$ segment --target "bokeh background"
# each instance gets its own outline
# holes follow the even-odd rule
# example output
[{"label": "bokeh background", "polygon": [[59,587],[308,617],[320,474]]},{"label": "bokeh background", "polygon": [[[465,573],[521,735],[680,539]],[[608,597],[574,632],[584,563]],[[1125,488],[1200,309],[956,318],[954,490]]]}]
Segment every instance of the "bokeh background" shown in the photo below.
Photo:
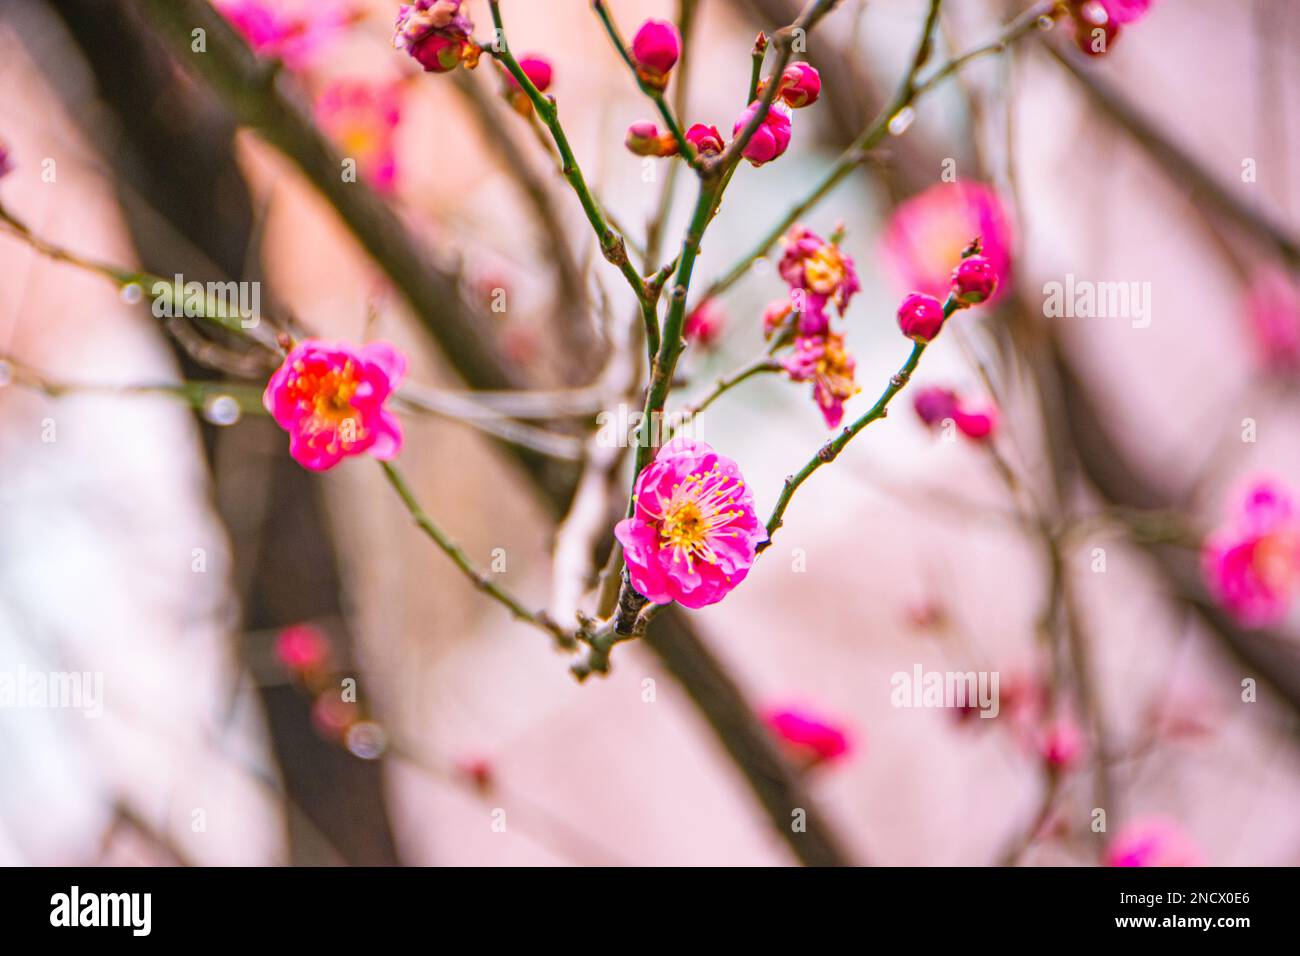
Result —
[{"label": "bokeh background", "polygon": [[[841,221],[864,285],[846,320],[863,390],[847,410],[860,415],[907,354],[892,317],[900,295],[880,243],[896,204],[940,182],[944,166],[999,189],[1016,220],[1015,291],[936,343],[916,378],[1001,404],[996,446],[1026,495],[1013,499],[983,445],[937,438],[914,417],[907,395],[796,497],[777,543],[725,602],[689,617],[756,712],[801,707],[845,728],[849,754],[795,775],[853,863],[1096,865],[1108,838],[1091,830],[1093,807],[1106,806],[1110,831],[1153,815],[1176,821],[1212,865],[1294,865],[1300,858],[1296,721],[1300,686],[1294,619],[1265,632],[1240,629],[1204,596],[1193,539],[1220,521],[1234,487],[1262,471],[1300,488],[1296,373],[1261,366],[1245,303],[1253,279],[1300,230],[1300,11],[1284,0],[1162,0],[1103,57],[1085,62],[1055,30],[975,64],[919,104],[916,119],[803,220],[825,235]],[[45,257],[8,232],[0,235],[0,344],[10,379],[0,396],[0,668],[103,673],[104,717],[68,710],[0,709],[0,863],[788,865],[797,861],[690,694],[647,646],[618,647],[611,676],[576,683],[563,656],[479,595],[417,531],[374,465],[358,460],[318,477],[290,462],[283,433],[255,413],[227,426],[173,398],[97,387],[203,378],[229,381],[248,371],[232,342],[161,324],[102,277]],[[0,132],[15,168],[0,181],[0,202],[43,238],[92,259],[194,278],[260,280],[264,308],[327,337],[388,339],[408,352],[421,387],[458,392],[465,382],[339,214],[285,155],[240,121],[157,23],[156,5],[118,0],[0,0]],[[390,44],[395,3],[353,0],[345,29],[277,83],[307,105],[344,80],[397,100],[391,180],[366,172],[384,198],[516,380],[553,391],[599,385],[604,346],[573,344],[600,331],[624,349],[633,308],[526,119],[503,103],[495,63],[454,77],[425,75]],[[778,163],[738,172],[697,266],[703,282],[718,276],[795,202],[874,114],[905,71],[927,4],[845,0],[808,42],[827,85],[821,102],[797,115],[794,145]],[[502,549],[507,583],[542,608],[554,599],[555,512],[501,443],[458,420],[408,414],[402,463],[425,505],[483,566]],[[622,229],[640,242],[669,167],[627,153],[623,130],[652,113],[584,2],[505,3],[512,48],[551,58],[561,116],[589,180]],[[1085,755],[1053,782],[1040,752],[1038,715],[982,720],[890,706],[890,675],[911,670],[998,670],[1004,688],[1042,685],[1064,659],[1062,698],[1081,711],[1080,674],[1091,684]],[[726,395],[697,422],[697,434],[743,465],[762,512],[828,433],[804,386],[766,375]],[[685,117],[729,129],[743,101],[754,33],[792,21],[799,6],[787,0],[698,0]],[[690,398],[762,350],[760,314],[783,285],[766,260],[720,300],[729,319],[717,344],[687,353],[681,394]],[[336,677],[356,679],[369,736],[340,739],[275,652],[277,635],[304,623],[329,638]],[[1043,317],[1044,282],[1085,279],[1150,283],[1153,319]],[[984,41],[1029,3],[960,2],[943,17],[934,62]],[[1022,507],[1028,500],[1064,529],[1059,576]],[[647,16],[677,17],[674,1],[612,0],[626,34]],[[520,162],[544,188],[554,215],[545,229],[520,186]],[[691,208],[685,173],[664,234],[674,248]],[[19,367],[82,386],[53,396],[22,383]],[[365,150],[381,132],[333,129],[341,149]],[[554,423],[579,451],[588,419]],[[612,482],[610,526],[627,488],[626,464]],[[579,270],[576,296],[556,266],[565,257]]]}]

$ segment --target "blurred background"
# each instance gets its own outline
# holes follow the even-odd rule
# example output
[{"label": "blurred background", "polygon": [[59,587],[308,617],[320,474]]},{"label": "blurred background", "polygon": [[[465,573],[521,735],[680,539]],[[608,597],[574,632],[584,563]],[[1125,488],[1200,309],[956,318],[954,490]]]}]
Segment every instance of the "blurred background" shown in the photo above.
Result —
[{"label": "blurred background", "polygon": [[[984,442],[925,427],[907,394],[795,497],[773,547],[721,605],[656,621],[647,640],[616,647],[611,675],[575,682],[564,654],[481,596],[417,530],[377,468],[359,459],[321,476],[300,469],[259,402],[268,369],[237,338],[188,319],[156,320],[139,288],[111,280],[97,264],[203,281],[255,281],[276,330],[396,344],[413,360],[402,464],[422,503],[479,564],[561,618],[583,608],[626,498],[631,462],[591,441],[598,413],[640,408],[636,308],[601,254],[534,121],[511,106],[497,65],[427,75],[390,40],[397,4],[380,1],[223,3],[224,21],[206,4],[108,0],[0,0],[0,137],[12,169],[0,179],[0,205],[31,234],[0,230],[0,674],[102,674],[102,716],[46,706],[0,706],[0,863],[37,864],[785,865],[812,862],[947,865],[1104,863],[1125,826],[1161,826],[1213,866],[1300,863],[1300,658],[1295,615],[1248,628],[1203,583],[1199,542],[1228,515],[1237,489],[1260,473],[1300,490],[1296,233],[1300,232],[1300,10],[1285,0],[1159,0],[1100,57],[1080,55],[1064,21],[977,61],[928,95],[803,222],[825,237],[841,229],[864,286],[844,320],[861,387],[846,414],[864,413],[908,353],[892,316],[908,286],[889,236],[924,214],[908,201],[968,182],[987,185],[1005,211],[1011,272],[995,305],[962,314],[928,352],[912,387],[944,386],[999,414]],[[746,254],[872,121],[906,73],[929,3],[843,0],[800,53],[822,71],[822,100],[797,114],[790,152],[760,170],[742,165],[705,242],[696,275],[701,290]],[[588,180],[640,261],[672,161],[634,157],[622,144],[628,124],[655,116],[585,2],[503,2],[511,48],[548,57],[561,118]],[[669,91],[686,120],[730,129],[743,106],[754,36],[795,20],[796,0],[611,0],[625,36],[647,17],[691,17],[686,56]],[[729,391],[695,423],[696,435],[740,463],[765,516],[783,484],[830,435],[805,385],[766,374]],[[767,257],[715,300],[726,320],[685,354],[676,406],[763,352],[762,310],[786,290]],[[916,669],[1001,674],[1000,716],[893,706],[891,676]],[[946,3],[932,65],[994,38],[1029,2]],[[1068,278],[1148,289],[1149,314],[1049,316],[1048,285]],[[466,389],[537,393],[568,407],[551,413],[458,410]],[[682,169],[649,267],[671,258],[691,213],[692,174]],[[826,724],[846,745],[834,754],[780,735],[781,711]],[[276,50],[248,53],[252,6],[296,25]],[[361,182],[340,184],[326,144],[358,161]],[[577,542],[578,575],[553,558],[557,541]],[[486,2],[466,2],[482,36],[491,30]],[[811,835],[789,832],[796,809],[812,819]],[[597,492],[571,511],[580,474]],[[184,382],[182,397],[140,387]]]}]

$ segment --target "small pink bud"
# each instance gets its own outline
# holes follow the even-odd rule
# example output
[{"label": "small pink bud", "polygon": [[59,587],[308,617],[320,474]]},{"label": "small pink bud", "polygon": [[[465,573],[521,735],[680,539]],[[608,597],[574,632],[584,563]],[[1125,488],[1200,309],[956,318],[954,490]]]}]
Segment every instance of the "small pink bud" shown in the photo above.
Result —
[{"label": "small pink bud", "polygon": [[[518,62],[521,69],[533,85],[541,92],[546,92],[552,83],[553,77],[553,67],[549,60],[536,54],[523,57]],[[511,84],[518,88],[519,85],[513,76],[508,74]]]},{"label": "small pink bud", "polygon": [[1067,717],[1059,719],[1046,729],[1039,742],[1039,752],[1044,761],[1051,767],[1058,770],[1068,770],[1076,765],[1084,753],[1086,742],[1083,733],[1074,721]]},{"label": "small pink bud", "polygon": [[677,144],[671,133],[663,132],[652,121],[639,121],[631,125],[628,129],[625,141],[627,148],[636,155],[643,156],[665,157],[677,154]]},{"label": "small pink bud", "polygon": [[938,335],[946,319],[942,304],[934,297],[918,293],[913,293],[905,298],[898,311],[898,320],[900,328],[907,337],[921,343],[928,343]]},{"label": "small pink bud", "polygon": [[779,95],[786,104],[796,109],[812,105],[819,97],[821,90],[821,81],[818,71],[807,62],[796,62],[787,67],[782,76]]},{"label": "small pink bud", "polygon": [[993,295],[998,283],[998,277],[990,260],[981,255],[971,255],[961,261],[952,274],[952,290],[958,301],[965,305],[975,305],[985,301]]},{"label": "small pink bud", "polygon": [[671,22],[651,19],[646,21],[637,32],[633,40],[631,54],[637,68],[638,75],[642,82],[654,89],[663,90],[667,85],[670,72],[677,62],[681,51],[681,42],[677,29]]},{"label": "small pink bud", "polygon": [[693,124],[685,134],[686,139],[701,155],[711,155],[723,152],[724,145],[721,133],[716,127],[703,124]]},{"label": "small pink bud", "polygon": [[446,36],[438,33],[430,33],[424,38],[414,43],[411,48],[411,55],[422,65],[426,72],[448,72],[456,68],[465,57],[465,41],[457,37]]},{"label": "small pink bud", "polygon": [[[789,114],[782,106],[773,103],[763,122],[746,145],[743,154],[756,168],[781,156],[789,146],[791,135],[791,122]],[[733,126],[733,137],[739,136],[746,127],[761,105],[758,100],[748,106]]]}]

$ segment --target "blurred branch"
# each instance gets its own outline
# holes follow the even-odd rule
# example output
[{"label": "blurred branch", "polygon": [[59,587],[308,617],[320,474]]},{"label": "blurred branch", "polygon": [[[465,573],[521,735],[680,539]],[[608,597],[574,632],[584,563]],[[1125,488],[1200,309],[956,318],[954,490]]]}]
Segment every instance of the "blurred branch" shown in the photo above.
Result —
[{"label": "blurred branch", "polygon": [[563,357],[570,366],[570,379],[578,381],[595,346],[585,279],[571,249],[569,240],[547,184],[535,170],[506,127],[502,109],[469,73],[461,71],[455,76],[453,84],[467,102],[481,132],[501,153],[502,164],[534,211],[534,219],[547,240],[543,256],[553,265],[558,281],[557,298],[553,312],[562,324],[565,346]]},{"label": "blurred branch", "polygon": [[1223,215],[1270,246],[1294,268],[1300,268],[1300,240],[1284,225],[1273,219],[1265,209],[1245,201],[1238,192],[1218,180],[1200,161],[1151,122],[1110,82],[1080,62],[1082,55],[1062,50],[1058,44],[1045,41],[1044,46],[1055,60],[1076,82],[1091,102],[1108,118],[1126,131],[1144,149],[1167,178],[1210,204]]},{"label": "blurred branch", "polygon": [[530,100],[539,119],[549,130],[561,157],[563,174],[578,197],[595,234],[604,257],[621,271],[640,303],[648,300],[644,282],[628,258],[626,244],[622,236],[611,228],[599,204],[589,189],[560,120],[555,100],[542,94],[523,70],[509,50],[498,0],[488,0],[496,31],[496,43],[484,49],[504,65]]}]

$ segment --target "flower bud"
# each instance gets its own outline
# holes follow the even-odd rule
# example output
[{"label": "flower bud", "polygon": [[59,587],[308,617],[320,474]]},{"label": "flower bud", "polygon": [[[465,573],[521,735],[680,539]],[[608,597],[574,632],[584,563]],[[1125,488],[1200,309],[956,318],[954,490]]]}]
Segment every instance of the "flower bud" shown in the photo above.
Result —
[{"label": "flower bud", "polygon": [[918,293],[913,293],[905,298],[898,311],[898,320],[900,328],[907,337],[921,343],[927,343],[937,336],[946,319],[942,304],[934,297]]},{"label": "flower bud", "polygon": [[624,144],[635,155],[644,156],[663,157],[675,155],[678,150],[676,141],[671,133],[660,131],[656,124],[650,121],[639,121],[629,126]]},{"label": "flower bud", "polygon": [[952,292],[962,305],[974,305],[984,302],[992,296],[997,287],[998,277],[990,261],[982,255],[972,255],[962,260],[952,274]]},{"label": "flower bud", "polygon": [[651,88],[662,91],[667,86],[670,72],[677,62],[681,51],[681,42],[677,29],[671,22],[651,19],[645,22],[636,33],[632,43],[631,54],[641,81]]},{"label": "flower bud", "polygon": [[[746,145],[743,154],[756,168],[781,156],[788,148],[791,137],[791,121],[788,112],[781,106],[774,103],[769,110],[767,116]],[[733,137],[739,136],[749,123],[762,104],[758,100],[748,106],[735,123],[733,129]]]},{"label": "flower bud", "polygon": [[[535,54],[531,54],[519,59],[518,63],[522,71],[539,92],[547,92],[553,80],[553,68],[551,62],[545,57]],[[520,86],[511,74],[510,81],[516,88]]]},{"label": "flower bud", "polygon": [[715,299],[706,299],[687,316],[683,328],[683,334],[686,339],[704,348],[710,348],[717,343],[726,324],[726,314]]},{"label": "flower bud", "polygon": [[812,105],[819,97],[821,90],[821,81],[818,71],[807,62],[796,62],[788,66],[782,74],[779,93],[780,98],[789,106],[796,109]]},{"label": "flower bud", "polygon": [[723,151],[724,145],[721,133],[716,127],[703,124],[693,124],[685,134],[686,140],[702,155],[711,155],[718,154]]}]

